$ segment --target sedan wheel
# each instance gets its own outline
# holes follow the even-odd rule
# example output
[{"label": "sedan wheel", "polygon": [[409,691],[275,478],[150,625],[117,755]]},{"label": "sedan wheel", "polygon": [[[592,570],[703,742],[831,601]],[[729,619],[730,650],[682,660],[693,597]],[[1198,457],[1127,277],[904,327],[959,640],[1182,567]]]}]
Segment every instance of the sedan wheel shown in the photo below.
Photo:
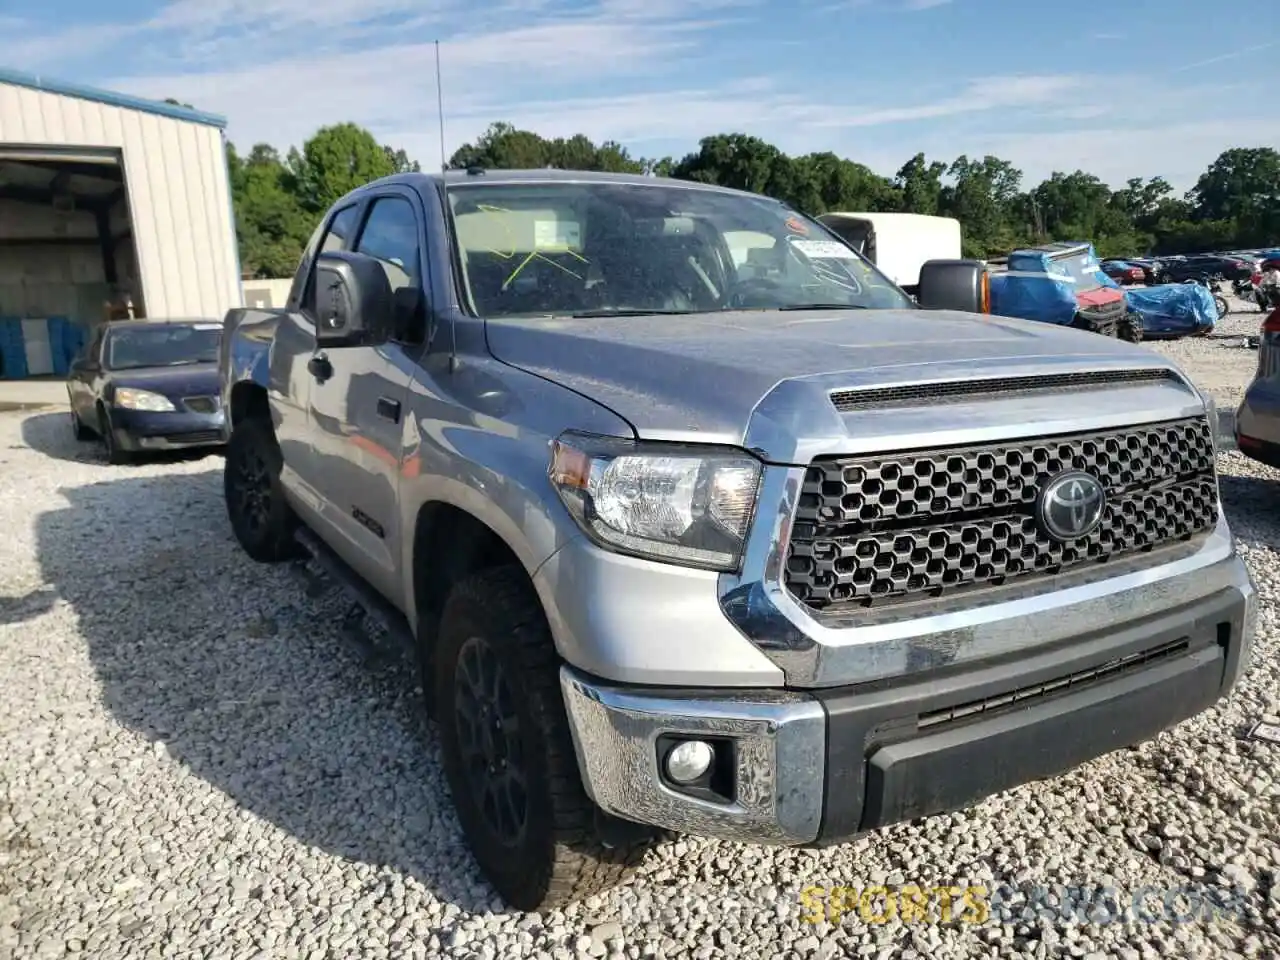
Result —
[{"label": "sedan wheel", "polygon": [[99,435],[102,441],[108,463],[114,465],[122,465],[128,463],[130,459],[129,454],[119,448],[114,432],[111,425],[109,415],[105,409],[99,409]]}]

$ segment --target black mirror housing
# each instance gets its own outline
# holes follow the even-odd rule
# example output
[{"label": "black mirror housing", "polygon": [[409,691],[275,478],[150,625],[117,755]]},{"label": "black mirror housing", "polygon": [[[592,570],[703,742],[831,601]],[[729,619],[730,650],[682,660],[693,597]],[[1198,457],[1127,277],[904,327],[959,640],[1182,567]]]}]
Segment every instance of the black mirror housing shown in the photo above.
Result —
[{"label": "black mirror housing", "polygon": [[929,260],[920,267],[917,301],[922,308],[950,310],[981,314],[990,313],[990,297],[989,274],[984,263],[976,260],[948,260]]},{"label": "black mirror housing", "polygon": [[316,259],[314,279],[314,293],[317,345],[322,348],[377,345],[386,342],[391,335],[394,313],[393,293],[386,273],[378,261],[364,254],[342,251],[323,252]]}]

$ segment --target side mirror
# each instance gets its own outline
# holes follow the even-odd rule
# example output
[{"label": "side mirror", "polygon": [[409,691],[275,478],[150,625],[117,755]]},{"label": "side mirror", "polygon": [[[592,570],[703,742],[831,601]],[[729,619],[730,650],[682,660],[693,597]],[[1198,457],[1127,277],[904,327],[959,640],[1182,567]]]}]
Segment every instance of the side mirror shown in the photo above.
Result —
[{"label": "side mirror", "polygon": [[363,254],[341,251],[320,253],[316,261],[314,283],[317,345],[322,348],[382,344],[390,337],[394,315],[392,290],[384,269],[375,259]]},{"label": "side mirror", "polygon": [[990,287],[989,274],[984,263],[976,260],[929,260],[920,267],[917,301],[923,309],[940,309],[982,314],[990,313]]}]

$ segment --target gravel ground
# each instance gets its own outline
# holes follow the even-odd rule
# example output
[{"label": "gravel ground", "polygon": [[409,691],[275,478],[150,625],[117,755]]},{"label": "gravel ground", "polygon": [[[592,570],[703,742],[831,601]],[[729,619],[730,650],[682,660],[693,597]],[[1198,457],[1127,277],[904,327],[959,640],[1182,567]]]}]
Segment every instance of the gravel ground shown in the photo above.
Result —
[{"label": "gravel ground", "polygon": [[[966,812],[897,827],[839,848],[799,853],[688,839],[656,850],[633,884],[563,913],[526,915],[504,911],[469,860],[442,781],[435,736],[422,718],[409,665],[355,645],[338,630],[339,600],[311,600],[289,572],[253,565],[237,550],[224,517],[217,456],[112,469],[72,438],[63,413],[0,416],[0,677],[0,957],[307,957],[696,957],[972,957],[1191,958],[1280,955],[1280,747],[1241,739],[1251,722],[1280,712],[1276,473],[1228,452],[1220,460],[1226,504],[1262,597],[1254,669],[1230,700],[1137,748],[1108,755],[1062,778],[1009,791]],[[987,887],[990,913],[942,922],[867,922],[858,912],[814,924],[823,904],[800,900],[802,888],[902,884]],[[1159,345],[1224,401],[1237,394],[1252,371],[1255,352],[1209,339]],[[1018,898],[1097,887],[1113,889],[1122,908],[1143,889],[1155,891],[1139,921],[1118,922],[1113,902],[1074,918],[1066,907],[1021,913]],[[1221,904],[1211,917],[1196,900]],[[1236,322],[1256,331],[1257,314]]]}]

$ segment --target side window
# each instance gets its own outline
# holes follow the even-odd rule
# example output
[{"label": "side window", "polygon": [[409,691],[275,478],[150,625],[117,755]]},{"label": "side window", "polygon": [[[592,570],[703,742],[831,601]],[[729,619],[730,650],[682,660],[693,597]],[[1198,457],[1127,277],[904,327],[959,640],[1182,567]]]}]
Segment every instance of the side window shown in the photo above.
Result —
[{"label": "side window", "polygon": [[[358,205],[354,204],[344,208],[336,213],[324,233],[316,253],[348,250],[357,226]],[[314,273],[314,263],[306,272],[306,288],[300,299],[304,309],[309,311],[313,296],[313,286],[311,280]]]},{"label": "side window", "polygon": [[320,252],[330,252],[350,249],[350,242],[356,230],[357,205],[351,205],[338,212],[334,217],[321,243]]},{"label": "side window", "polygon": [[386,196],[374,199],[354,251],[375,258],[382,266],[394,295],[396,311],[396,339],[411,343],[421,343],[425,331],[421,307],[424,301],[421,279],[421,245],[417,218],[410,201],[398,196]]}]

